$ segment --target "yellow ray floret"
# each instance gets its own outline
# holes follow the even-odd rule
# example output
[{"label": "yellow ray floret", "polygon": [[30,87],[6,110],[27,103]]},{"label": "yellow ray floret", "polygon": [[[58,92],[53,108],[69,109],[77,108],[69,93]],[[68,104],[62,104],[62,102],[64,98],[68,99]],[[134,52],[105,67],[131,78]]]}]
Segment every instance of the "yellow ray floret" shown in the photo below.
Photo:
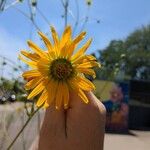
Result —
[{"label": "yellow ray floret", "polygon": [[60,109],[62,107],[66,110],[69,106],[69,95],[70,91],[74,91],[83,101],[85,103],[90,102],[86,96],[85,91],[90,91],[96,89],[92,82],[87,79],[84,75],[89,75],[95,78],[96,76],[95,71],[94,73],[93,67],[100,67],[100,64],[96,60],[94,56],[84,54],[90,45],[92,40],[90,38],[81,48],[80,47],[74,55],[75,50],[79,44],[85,36],[86,32],[82,32],[76,37],[72,39],[72,30],[70,26],[67,26],[64,31],[60,39],[54,27],[51,27],[51,31],[53,40],[53,42],[50,41],[46,35],[41,32],[37,32],[45,44],[46,50],[41,49],[41,48],[31,41],[28,41],[28,44],[32,51],[28,52],[24,50],[22,50],[19,58],[33,69],[26,71],[21,75],[27,80],[26,86],[25,84],[25,89],[31,91],[29,95],[28,94],[28,99],[32,99],[35,97],[39,96],[37,103],[38,107],[42,106],[45,108],[55,104],[56,109]]}]

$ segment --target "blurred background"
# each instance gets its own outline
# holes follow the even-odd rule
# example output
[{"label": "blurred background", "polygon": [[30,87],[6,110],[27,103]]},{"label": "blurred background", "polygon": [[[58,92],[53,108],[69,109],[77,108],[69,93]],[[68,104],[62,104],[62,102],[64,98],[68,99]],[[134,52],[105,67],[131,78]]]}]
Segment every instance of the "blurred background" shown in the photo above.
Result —
[{"label": "blurred background", "polygon": [[[21,49],[28,49],[26,42],[29,39],[35,42],[40,46],[44,48],[43,44],[37,33],[39,30],[45,33],[51,40],[50,29],[51,24],[55,27],[60,37],[66,25],[71,25],[73,29],[73,38],[81,31],[87,31],[87,35],[81,44],[83,44],[88,38],[92,37],[93,41],[87,53],[95,56],[102,65],[101,69],[95,69],[97,75],[96,79],[89,78],[93,81],[96,87],[95,95],[102,101],[105,106],[107,111],[106,128],[106,132],[104,150],[115,150],[126,149],[131,150],[136,148],[138,150],[150,150],[150,8],[150,0],[116,0],[112,1],[108,0],[48,0],[0,0],[0,150],[5,150],[25,123],[36,110],[35,101],[27,101],[26,97],[28,93],[23,89],[24,82],[21,77],[21,73],[29,68],[18,60],[18,55]],[[30,146],[39,132],[41,122],[43,118],[44,111],[40,109],[35,115],[15,143],[12,149],[19,150],[27,150]]]}]

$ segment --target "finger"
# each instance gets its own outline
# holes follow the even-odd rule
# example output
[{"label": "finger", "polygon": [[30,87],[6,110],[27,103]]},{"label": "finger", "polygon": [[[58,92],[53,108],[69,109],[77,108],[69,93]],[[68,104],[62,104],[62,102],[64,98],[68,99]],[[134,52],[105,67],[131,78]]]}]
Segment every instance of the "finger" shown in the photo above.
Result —
[{"label": "finger", "polygon": [[78,147],[74,147],[74,149],[102,149],[103,143],[104,134],[105,120],[105,111],[104,107],[101,103],[95,96],[92,92],[87,92],[86,95],[89,100],[89,104],[87,104],[83,103],[80,97],[78,97],[76,93],[71,93],[70,96],[71,103],[71,107],[67,112],[67,134],[69,138],[70,142],[68,143],[72,143],[70,145],[71,148],[71,145],[76,145],[74,146],[81,145]]},{"label": "finger", "polygon": [[54,105],[46,109],[44,120],[40,133],[39,146],[39,150],[42,149],[42,150],[45,149],[61,149],[62,145],[64,148],[65,144],[65,114],[64,109],[62,109],[56,110],[55,106]]},{"label": "finger", "polygon": [[74,121],[78,121],[77,124],[82,122],[84,123],[85,122],[89,121],[89,119],[93,117],[92,115],[96,112],[94,111],[99,111],[98,109],[97,102],[95,101],[99,101],[94,95],[92,92],[86,92],[85,94],[87,97],[89,101],[89,103],[87,104],[83,102],[81,98],[77,95],[78,94],[73,92],[71,93],[70,94],[70,108],[67,112],[67,120],[69,120],[73,125]]},{"label": "finger", "polygon": [[46,109],[46,110],[43,124],[44,128],[50,129],[48,130],[52,133],[51,134],[57,135],[55,134],[61,134],[64,129],[65,125],[64,127],[65,119],[65,114],[64,109],[60,108],[62,109],[56,110],[54,106],[52,106]]}]

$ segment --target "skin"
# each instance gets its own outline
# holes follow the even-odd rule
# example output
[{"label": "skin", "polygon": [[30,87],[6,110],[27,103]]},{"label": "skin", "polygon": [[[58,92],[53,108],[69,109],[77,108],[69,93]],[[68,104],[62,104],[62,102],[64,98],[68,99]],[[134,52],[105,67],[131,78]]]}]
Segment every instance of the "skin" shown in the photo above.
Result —
[{"label": "skin", "polygon": [[39,141],[38,150],[103,150],[104,134],[105,122],[105,118],[106,112],[104,107],[102,103],[96,98],[92,92],[87,92],[86,94],[89,100],[89,104],[85,104],[75,93],[70,93],[70,108],[66,110],[60,109],[62,110],[55,110],[55,106],[49,107],[46,111],[46,112],[44,120],[40,133]]}]

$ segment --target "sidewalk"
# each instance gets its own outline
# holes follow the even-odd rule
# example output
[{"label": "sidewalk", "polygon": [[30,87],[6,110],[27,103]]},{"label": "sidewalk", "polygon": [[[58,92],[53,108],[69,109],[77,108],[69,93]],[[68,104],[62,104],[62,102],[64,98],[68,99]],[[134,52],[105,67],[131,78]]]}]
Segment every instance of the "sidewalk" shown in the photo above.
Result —
[{"label": "sidewalk", "polygon": [[105,135],[104,150],[150,150],[150,131],[130,131],[135,135],[130,135],[114,134],[107,134]]}]

